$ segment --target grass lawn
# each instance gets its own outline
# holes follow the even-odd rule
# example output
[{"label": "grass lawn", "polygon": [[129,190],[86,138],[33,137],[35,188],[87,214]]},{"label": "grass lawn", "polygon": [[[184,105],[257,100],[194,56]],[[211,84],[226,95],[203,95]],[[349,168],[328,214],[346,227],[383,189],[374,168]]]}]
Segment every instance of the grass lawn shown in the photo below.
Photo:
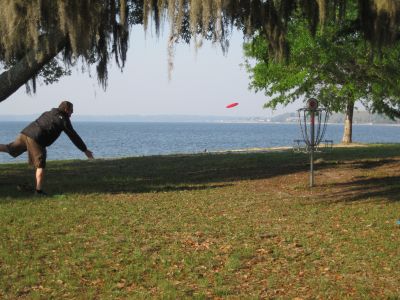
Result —
[{"label": "grass lawn", "polygon": [[400,226],[395,223],[400,217],[400,145],[371,145],[367,147],[336,148],[331,153],[317,154],[316,187],[308,188],[308,156],[287,151],[276,152],[209,154],[141,157],[112,160],[49,162],[47,170],[46,190],[52,196],[36,199],[31,192],[19,191],[17,187],[33,180],[33,171],[24,164],[0,164],[0,299],[134,299],[157,298],[175,299],[242,298],[250,299],[267,298],[327,298],[400,299]]}]

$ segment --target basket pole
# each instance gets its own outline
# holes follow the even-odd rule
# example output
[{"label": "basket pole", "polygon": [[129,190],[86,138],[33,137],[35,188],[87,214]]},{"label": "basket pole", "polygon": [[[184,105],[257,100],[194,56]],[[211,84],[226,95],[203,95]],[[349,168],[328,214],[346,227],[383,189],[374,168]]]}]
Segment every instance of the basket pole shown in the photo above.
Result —
[{"label": "basket pole", "polygon": [[314,185],[314,157],[315,139],[315,135],[314,137],[315,131],[315,111],[313,110],[311,110],[310,131],[311,131],[310,144],[311,147],[310,152],[310,187],[313,187]]}]

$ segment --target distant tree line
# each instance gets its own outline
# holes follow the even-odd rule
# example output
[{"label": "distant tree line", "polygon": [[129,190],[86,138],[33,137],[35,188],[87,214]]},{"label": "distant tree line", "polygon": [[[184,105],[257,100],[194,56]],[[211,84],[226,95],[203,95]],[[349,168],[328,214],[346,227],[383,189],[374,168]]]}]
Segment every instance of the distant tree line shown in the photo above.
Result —
[{"label": "distant tree line", "polygon": [[[353,123],[358,124],[370,124],[368,123],[377,124],[400,124],[400,120],[398,119],[393,120],[385,115],[381,114],[372,114],[368,112],[364,111],[355,111],[353,115]],[[346,115],[342,113],[335,113],[330,116],[329,121],[329,122],[334,123],[344,123]]]},{"label": "distant tree line", "polygon": [[[353,122],[356,124],[370,124],[368,123],[377,124],[400,124],[400,120],[394,120],[382,114],[372,114],[366,111],[359,111],[355,110],[353,117]],[[298,115],[295,111],[291,113],[286,113],[275,116],[270,119],[273,122],[298,122]],[[329,116],[328,123],[344,123],[346,116],[344,113],[334,113]]]}]

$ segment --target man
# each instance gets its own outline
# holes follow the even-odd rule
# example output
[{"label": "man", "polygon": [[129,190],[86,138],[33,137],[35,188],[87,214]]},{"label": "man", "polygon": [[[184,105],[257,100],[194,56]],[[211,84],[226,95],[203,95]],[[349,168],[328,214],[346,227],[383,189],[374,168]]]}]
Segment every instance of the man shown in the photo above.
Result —
[{"label": "man", "polygon": [[93,153],[88,149],[83,141],[73,128],[70,119],[73,112],[73,103],[64,100],[58,107],[44,113],[36,120],[23,129],[14,142],[6,145],[0,144],[0,152],[5,152],[10,154],[11,156],[16,157],[27,151],[29,158],[29,163],[36,168],[36,185],[35,194],[40,195],[47,195],[42,189],[44,177],[44,171],[46,164],[46,155],[47,157],[46,147],[51,145],[60,135],[63,130],[65,132],[77,148],[84,152],[89,159],[93,159]]}]

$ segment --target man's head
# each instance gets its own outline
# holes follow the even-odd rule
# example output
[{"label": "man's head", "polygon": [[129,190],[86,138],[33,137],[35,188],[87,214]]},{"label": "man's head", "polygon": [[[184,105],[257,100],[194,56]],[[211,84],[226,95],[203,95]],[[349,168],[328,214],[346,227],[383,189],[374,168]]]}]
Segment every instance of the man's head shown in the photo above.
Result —
[{"label": "man's head", "polygon": [[61,111],[65,112],[68,116],[68,117],[72,117],[71,116],[73,112],[73,104],[71,102],[67,101],[62,101],[59,106],[58,109]]}]

